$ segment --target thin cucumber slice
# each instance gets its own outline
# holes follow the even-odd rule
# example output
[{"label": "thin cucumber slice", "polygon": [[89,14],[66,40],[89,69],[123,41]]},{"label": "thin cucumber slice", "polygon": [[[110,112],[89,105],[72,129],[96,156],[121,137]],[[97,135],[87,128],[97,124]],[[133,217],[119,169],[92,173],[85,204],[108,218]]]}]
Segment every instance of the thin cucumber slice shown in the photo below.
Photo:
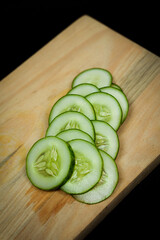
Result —
[{"label": "thin cucumber slice", "polygon": [[102,172],[103,165],[102,158],[96,146],[87,141],[78,139],[69,142],[70,145],[74,153],[75,157],[75,164],[73,173],[71,177],[61,188],[64,191],[71,194],[80,194],[89,191],[100,179]]},{"label": "thin cucumber slice", "polygon": [[56,135],[58,137],[62,139],[67,142],[68,142],[75,139],[81,139],[91,142],[93,144],[94,144],[94,140],[85,132],[77,129],[67,129],[69,130],[65,130]]},{"label": "thin cucumber slice", "polygon": [[96,119],[104,121],[108,123],[117,131],[121,124],[122,115],[122,111],[119,103],[114,97],[109,94],[101,92],[99,93],[93,93],[89,95],[86,97],[88,101],[92,104],[96,114]]},{"label": "thin cucumber slice", "polygon": [[76,86],[69,91],[68,94],[77,94],[85,97],[86,96],[94,92],[100,92],[100,91],[95,85],[91,84],[83,83],[85,84],[81,84]]},{"label": "thin cucumber slice", "polygon": [[120,86],[114,83],[113,84],[112,82],[111,87],[113,87],[122,91],[123,91]]},{"label": "thin cucumber slice", "polygon": [[122,110],[122,123],[123,123],[127,116],[129,108],[129,104],[126,96],[121,90],[113,88],[114,87],[106,87],[99,89],[103,92],[110,94],[114,97],[116,98],[120,105]]},{"label": "thin cucumber slice", "polygon": [[103,172],[100,181],[96,184],[94,188],[87,192],[79,195],[73,195],[74,198],[79,201],[85,203],[89,204],[93,204],[98,203],[108,198],[113,192],[117,185],[119,177],[118,170],[115,161],[107,154],[104,151],[100,150],[100,153],[103,159]]},{"label": "thin cucumber slice", "polygon": [[53,106],[50,113],[49,119],[49,123],[51,123],[51,122],[55,117],[64,112],[71,111],[81,112],[82,113],[87,116],[90,120],[94,120],[95,118],[95,113],[93,108],[89,101],[85,98],[81,96],[77,95],[66,95],[58,100]]},{"label": "thin cucumber slice", "polygon": [[93,123],[96,135],[95,140],[95,144],[97,148],[104,151],[110,155],[115,160],[119,150],[119,140],[117,132],[108,124],[106,122],[100,121],[96,120],[98,121],[92,121],[92,123]]},{"label": "thin cucumber slice", "polygon": [[83,114],[79,112],[75,112],[69,111],[61,114],[54,118],[52,122],[50,124],[46,132],[46,136],[55,136],[62,131],[69,129],[79,129],[87,133],[94,139],[95,136],[94,129],[92,122]]},{"label": "thin cucumber slice", "polygon": [[110,86],[112,82],[112,76],[110,72],[104,69],[100,68],[90,68],[78,74],[74,79],[72,83],[72,88],[80,84],[85,83],[89,83],[94,85],[98,87],[99,88],[107,86]]},{"label": "thin cucumber slice", "polygon": [[72,151],[69,145],[64,141],[56,137],[47,137],[39,140],[33,145],[28,153],[26,161],[26,172],[29,179],[33,185],[41,189],[45,190],[56,189],[62,185],[69,179],[72,174],[74,166],[74,156]]}]

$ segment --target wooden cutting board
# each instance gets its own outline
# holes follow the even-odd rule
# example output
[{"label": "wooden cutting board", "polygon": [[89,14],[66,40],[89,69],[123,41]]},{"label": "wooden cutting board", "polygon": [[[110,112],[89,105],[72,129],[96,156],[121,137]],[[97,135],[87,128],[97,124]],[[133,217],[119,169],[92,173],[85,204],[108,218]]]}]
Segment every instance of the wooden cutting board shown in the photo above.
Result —
[{"label": "wooden cutting board", "polygon": [[[159,155],[160,151],[160,59],[148,51],[95,20],[87,16],[83,16],[65,30],[4,79],[0,84],[0,154],[1,212],[0,223],[1,240],[14,239],[18,240],[25,239],[53,239],[60,240],[81,239],[94,227],[148,174],[160,163]],[[77,202],[70,196],[60,190],[47,192],[39,190],[32,186],[26,175],[25,166],[26,154],[34,142],[45,135],[48,124],[48,116],[51,108],[55,101],[67,93],[71,86],[72,79],[81,71],[92,67],[101,67],[109,70],[113,75],[114,82],[120,85],[128,97],[130,106],[128,118],[118,132],[120,140],[120,150],[116,160],[119,171],[119,183],[112,196],[106,200],[96,205],[87,205]]]}]

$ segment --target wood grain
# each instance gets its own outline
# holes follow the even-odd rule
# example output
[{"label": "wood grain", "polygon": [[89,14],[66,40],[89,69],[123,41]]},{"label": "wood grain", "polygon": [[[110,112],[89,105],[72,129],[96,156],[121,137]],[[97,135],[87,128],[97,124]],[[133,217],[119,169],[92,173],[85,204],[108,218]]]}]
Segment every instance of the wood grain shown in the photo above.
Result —
[{"label": "wood grain", "polygon": [[[87,16],[83,16],[75,22],[5,78],[0,84],[0,152],[1,212],[0,225],[1,239],[54,239],[59,240],[66,239],[81,239],[105,216],[150,172],[160,163],[159,155],[160,151],[160,93],[160,59],[145,49],[115,32],[106,26]],[[48,123],[48,116],[51,108],[55,101],[67,93],[71,86],[72,79],[81,71],[91,67],[100,67],[108,69],[113,75],[114,82],[121,86],[129,99],[130,107],[127,119],[118,132],[120,140],[120,150],[116,161],[118,166],[120,179],[117,187],[112,196],[103,202],[92,206],[87,205],[77,202],[70,196],[60,190],[47,192],[39,190],[32,186],[26,176],[25,169],[25,160],[27,152],[34,142],[44,136]]]}]

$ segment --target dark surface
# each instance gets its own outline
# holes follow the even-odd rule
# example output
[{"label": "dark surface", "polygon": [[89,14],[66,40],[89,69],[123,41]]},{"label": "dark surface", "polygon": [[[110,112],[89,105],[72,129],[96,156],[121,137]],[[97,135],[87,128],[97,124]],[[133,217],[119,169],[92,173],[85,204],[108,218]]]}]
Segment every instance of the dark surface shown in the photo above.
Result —
[{"label": "dark surface", "polygon": [[[0,31],[1,35],[0,42],[0,56],[1,60],[0,75],[0,79],[2,79],[37,51],[74,21],[83,15],[87,14],[96,19],[157,55],[160,55],[160,50],[159,45],[160,41],[159,34],[159,15],[158,11],[159,7],[153,1],[148,4],[141,5],[131,2],[123,5],[115,2],[112,4],[108,4],[93,3],[77,1],[71,4],[67,2],[52,5],[46,4],[44,5],[32,6],[22,3],[18,5],[13,4],[9,4],[0,8]],[[127,239],[133,238],[146,237],[152,236],[152,240],[156,238],[155,236],[159,236],[159,217],[160,209],[159,205],[160,201],[160,165],[154,171],[131,192],[87,237],[86,240],[95,239],[105,239],[119,237]]]},{"label": "dark surface", "polygon": [[29,7],[27,4],[9,4],[5,7],[0,7],[0,31],[1,35],[0,42],[0,55],[1,61],[0,80],[4,77],[32,55],[59,33],[78,18],[85,14],[87,14],[96,19],[142,46],[154,53],[160,56],[160,49],[159,45],[160,41],[158,24],[159,22],[159,15],[158,11],[159,7],[154,4],[152,6],[146,3],[142,6],[130,3],[122,5],[122,3],[118,5],[114,3],[109,5],[102,4],[91,4],[87,1],[84,3],[81,2],[69,4],[68,3],[50,5],[48,4]]}]

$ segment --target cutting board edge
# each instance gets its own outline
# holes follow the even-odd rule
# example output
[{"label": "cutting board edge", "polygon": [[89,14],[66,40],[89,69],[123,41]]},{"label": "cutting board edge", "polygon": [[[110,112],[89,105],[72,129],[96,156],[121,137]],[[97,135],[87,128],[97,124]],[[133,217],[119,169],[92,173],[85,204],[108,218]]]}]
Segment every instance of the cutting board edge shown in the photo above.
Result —
[{"label": "cutting board edge", "polygon": [[132,182],[130,182],[111,202],[94,218],[95,219],[88,224],[85,229],[74,238],[74,240],[81,240],[87,236],[94,228],[100,224],[108,214],[112,212],[113,209],[117,207],[120,202],[124,200],[123,199],[135,189],[137,185],[141,183],[155,168],[160,164],[160,154],[141,172]]},{"label": "cutting board edge", "polygon": [[[106,28],[110,29],[112,31],[116,34],[117,34],[130,42],[134,44],[138,47],[139,47],[143,50],[149,53],[155,55],[153,56],[159,57],[159,56],[151,51],[144,47],[140,44],[136,42],[128,37],[119,32],[111,27],[110,27],[104,23],[99,20],[98,20],[95,18],[87,14],[85,14],[83,15],[74,21],[73,23],[79,20],[84,18],[92,20],[102,25]],[[71,25],[73,24],[70,24],[66,29]]]},{"label": "cutting board edge", "polygon": [[[100,221],[108,214],[109,214],[110,210],[111,212],[112,210],[124,197],[125,198],[126,195],[131,191],[132,191],[132,188],[127,192],[123,192],[127,194],[125,195],[120,197],[122,198],[120,199],[118,197],[117,201],[116,203],[116,199],[110,204],[105,208],[103,209],[101,213],[96,216],[95,220],[94,220],[88,224],[84,230],[84,232],[86,228],[88,232],[90,228],[90,225],[94,227],[94,225],[93,225],[96,220],[96,226],[98,223],[98,221]],[[134,188],[140,181],[141,181],[141,177],[138,183],[136,184],[136,181],[134,184],[136,185],[131,186],[132,187]],[[111,206],[111,209],[108,209],[108,212],[105,210],[109,207],[108,206]],[[143,178],[144,179],[149,173],[148,171],[146,176],[145,174]],[[83,18],[82,17],[86,17],[86,15],[83,16],[80,18],[79,19]],[[146,170],[147,167],[142,171],[142,172]],[[135,178],[133,182],[134,182],[136,180]],[[98,22],[97,20],[93,19],[94,20]],[[64,32],[62,30],[62,32],[60,34]],[[57,36],[59,35],[55,36],[56,39]],[[152,163],[155,161],[154,159]],[[88,17],[91,18],[92,20],[92,17]],[[107,27],[106,25],[103,26]],[[39,50],[35,53],[36,54]],[[53,39],[51,41],[55,39],[53,38]],[[119,200],[119,201],[118,203],[118,198]],[[102,24],[104,23],[99,23]],[[118,34],[120,35],[119,32]],[[124,35],[123,37],[125,38]],[[43,48],[45,45],[42,47]],[[147,51],[149,52],[148,49]],[[152,168],[151,171],[153,170]],[[132,184],[132,182],[130,183],[131,184]],[[67,27],[66,29],[68,29]],[[129,185],[127,185],[129,186],[131,185]],[[114,204],[115,201],[115,205]],[[141,176],[141,173],[140,174]]]}]

